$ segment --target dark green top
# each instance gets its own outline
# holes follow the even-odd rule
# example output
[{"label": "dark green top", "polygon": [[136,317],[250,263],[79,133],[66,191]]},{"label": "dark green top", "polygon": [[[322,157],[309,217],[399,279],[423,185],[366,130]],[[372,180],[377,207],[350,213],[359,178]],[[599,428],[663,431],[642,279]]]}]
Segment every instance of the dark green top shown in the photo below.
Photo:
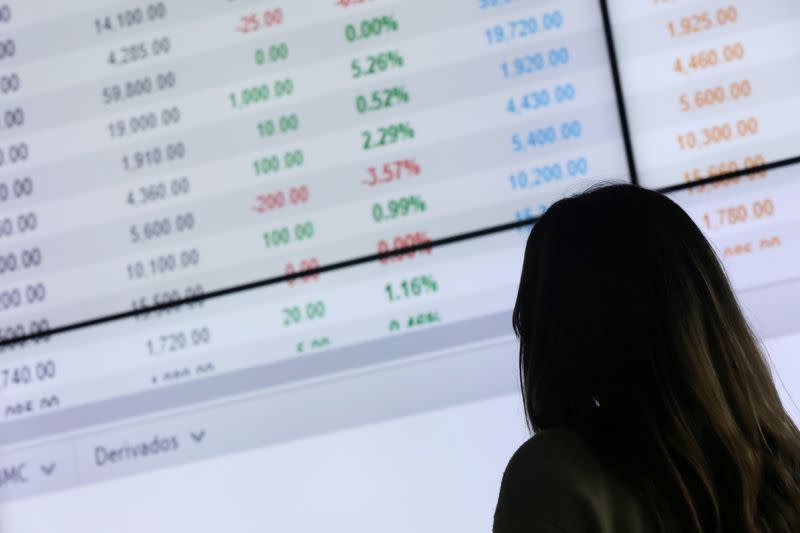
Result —
[{"label": "dark green top", "polygon": [[631,489],[600,463],[581,436],[568,431],[551,430],[539,433],[527,442],[514,454],[504,474],[494,518],[493,533],[652,533],[657,531],[649,514]]}]

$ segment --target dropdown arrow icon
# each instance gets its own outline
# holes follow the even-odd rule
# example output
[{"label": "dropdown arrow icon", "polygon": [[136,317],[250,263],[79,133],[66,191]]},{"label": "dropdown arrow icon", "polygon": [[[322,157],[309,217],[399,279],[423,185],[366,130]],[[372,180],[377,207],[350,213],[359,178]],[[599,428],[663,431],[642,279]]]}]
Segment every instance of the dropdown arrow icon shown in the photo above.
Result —
[{"label": "dropdown arrow icon", "polygon": [[190,434],[192,438],[195,442],[199,443],[204,439],[206,435],[206,430],[202,430],[198,432],[193,432]]},{"label": "dropdown arrow icon", "polygon": [[41,471],[47,476],[48,476],[52,475],[56,467],[56,463],[49,463],[51,464],[44,465],[40,465]]}]

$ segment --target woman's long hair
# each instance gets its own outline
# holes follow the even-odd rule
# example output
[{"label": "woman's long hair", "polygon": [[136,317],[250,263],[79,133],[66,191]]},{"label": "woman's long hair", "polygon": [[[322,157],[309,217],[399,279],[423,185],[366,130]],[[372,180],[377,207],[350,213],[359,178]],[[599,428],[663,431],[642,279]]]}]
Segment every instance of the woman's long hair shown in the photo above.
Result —
[{"label": "woman's long hair", "polygon": [[626,477],[653,512],[663,531],[800,533],[800,433],[784,409],[759,344],[746,321],[716,255],[700,230],[680,207],[662,195],[632,186],[615,184],[555,203],[534,226],[527,248],[512,325],[520,340],[520,377],[530,429],[566,428],[582,433],[614,473]]}]

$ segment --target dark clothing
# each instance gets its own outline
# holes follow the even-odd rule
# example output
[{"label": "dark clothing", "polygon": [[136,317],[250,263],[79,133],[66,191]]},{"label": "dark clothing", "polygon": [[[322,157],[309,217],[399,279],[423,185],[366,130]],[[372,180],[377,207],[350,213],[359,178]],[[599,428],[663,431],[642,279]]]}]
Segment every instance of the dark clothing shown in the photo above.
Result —
[{"label": "dark clothing", "polygon": [[539,433],[527,442],[514,454],[504,474],[494,518],[493,533],[650,533],[657,531],[650,514],[631,490],[599,461],[580,435],[563,430],[552,430]]}]

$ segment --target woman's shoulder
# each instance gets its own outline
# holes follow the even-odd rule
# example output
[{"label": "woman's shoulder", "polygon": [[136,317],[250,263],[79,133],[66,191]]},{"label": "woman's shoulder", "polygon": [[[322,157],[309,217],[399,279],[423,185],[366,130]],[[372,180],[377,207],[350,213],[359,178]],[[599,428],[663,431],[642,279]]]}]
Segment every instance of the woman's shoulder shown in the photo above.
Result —
[{"label": "woman's shoulder", "polygon": [[644,513],[633,491],[600,461],[588,443],[580,434],[564,430],[548,430],[537,434],[520,447],[511,459],[504,474],[495,516],[495,532],[536,531],[631,531],[650,531],[645,526]]},{"label": "woman's shoulder", "polygon": [[576,460],[581,464],[594,462],[594,455],[588,444],[579,433],[562,429],[554,429],[540,432],[533,436],[518,449],[512,457],[509,463],[509,468],[516,467],[552,467],[554,464],[572,466]]},{"label": "woman's shoulder", "polygon": [[584,438],[579,433],[562,429],[553,429],[540,432],[532,437],[515,452],[508,464],[506,473],[528,475],[531,471],[535,471],[540,475],[546,475],[550,473],[558,473],[560,479],[571,472],[580,472],[583,480],[590,474],[603,477],[604,471],[591,448]]},{"label": "woman's shoulder", "polygon": [[594,491],[610,481],[609,474],[597,458],[587,442],[580,434],[566,430],[547,430],[536,434],[521,446],[511,458],[505,471],[503,481],[505,488],[521,490],[523,492],[542,492],[536,496],[548,497],[556,492],[578,493],[584,490]]}]

